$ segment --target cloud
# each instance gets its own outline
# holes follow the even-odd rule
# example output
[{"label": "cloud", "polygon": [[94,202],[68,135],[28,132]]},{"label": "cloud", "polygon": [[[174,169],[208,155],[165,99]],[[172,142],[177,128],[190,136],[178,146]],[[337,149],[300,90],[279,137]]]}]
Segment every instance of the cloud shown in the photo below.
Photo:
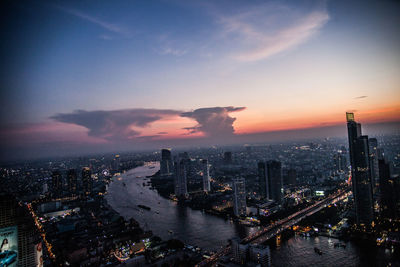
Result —
[{"label": "cloud", "polygon": [[293,48],[307,41],[322,28],[329,19],[329,15],[324,8],[319,8],[307,13],[302,12],[294,8],[270,3],[271,4],[261,5],[250,10],[245,10],[238,14],[232,15],[220,15],[217,20],[223,27],[222,36],[233,38],[237,44],[237,48],[234,52],[233,58],[242,61],[256,61],[266,59],[269,57]]},{"label": "cloud", "polygon": [[60,113],[53,116],[50,118],[60,122],[69,123],[83,126],[89,130],[88,134],[89,136],[98,137],[111,141],[122,141],[131,140],[139,136],[141,133],[132,127],[142,128],[150,126],[151,123],[170,116],[178,116],[182,111],[155,109],[123,109],[125,110],[103,111],[105,110],[93,111],[78,110],[71,113]]},{"label": "cloud", "polygon": [[361,99],[369,97],[364,95],[362,96],[354,97],[354,99]]},{"label": "cloud", "polygon": [[237,119],[230,116],[229,113],[241,111],[245,109],[245,107],[234,107],[230,106],[228,107],[220,107],[202,108],[189,112],[185,112],[181,114],[182,117],[186,117],[191,118],[197,121],[197,125],[193,127],[186,127],[183,129],[188,130],[188,134],[192,134],[194,133],[201,132],[210,137],[217,137],[232,136],[234,133],[233,123]]},{"label": "cloud", "polygon": [[170,47],[162,47],[159,51],[160,54],[162,55],[166,55],[181,56],[185,55],[187,52],[187,50],[183,50],[177,49]]},{"label": "cloud", "polygon": [[125,37],[129,37],[131,35],[130,34],[127,30],[116,24],[113,24],[93,16],[87,14],[78,10],[64,7],[57,7],[64,12],[72,15],[81,19],[89,22],[99,26],[108,31],[121,35]]}]

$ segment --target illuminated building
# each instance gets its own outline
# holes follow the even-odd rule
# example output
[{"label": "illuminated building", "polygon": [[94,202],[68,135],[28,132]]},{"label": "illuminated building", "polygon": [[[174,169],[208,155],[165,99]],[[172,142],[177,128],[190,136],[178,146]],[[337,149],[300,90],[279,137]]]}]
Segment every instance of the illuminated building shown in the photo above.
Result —
[{"label": "illuminated building", "polygon": [[85,195],[90,195],[92,190],[92,183],[91,172],[90,168],[86,167],[85,166],[82,170],[82,181],[83,191]]},{"label": "illuminated building", "polygon": [[161,176],[171,175],[173,172],[173,164],[172,160],[171,153],[170,149],[163,149],[162,148],[161,153],[160,172]]},{"label": "illuminated building", "polygon": [[281,162],[273,160],[269,160],[271,161],[267,161],[267,169],[266,167],[268,181],[267,182],[269,186],[267,187],[270,191],[266,194],[269,195],[269,198],[277,202],[277,203],[281,203],[282,201],[283,190],[282,183],[282,173]]},{"label": "illuminated building", "polygon": [[262,198],[266,198],[269,199],[269,195],[268,182],[266,171],[266,166],[265,162],[261,161],[259,162],[258,163],[258,170],[259,188],[259,193]]},{"label": "illuminated building", "polygon": [[[33,222],[32,218],[25,207],[18,204],[16,200],[12,196],[6,195],[0,195],[0,241],[2,246],[4,242],[6,242],[9,257],[12,257],[12,264],[8,264],[7,266],[21,266],[25,267],[36,266],[42,255],[42,248],[40,239]],[[38,251],[37,247],[40,247],[40,251]]]},{"label": "illuminated building", "polygon": [[369,152],[371,171],[371,175],[373,186],[374,189],[378,189],[377,187],[379,183],[379,178],[378,159],[378,143],[376,138],[369,138],[368,143],[369,141]]},{"label": "illuminated building", "polygon": [[396,219],[400,217],[400,185],[399,176],[391,177],[390,166],[388,162],[384,159],[379,159],[378,163],[379,165],[379,176],[380,198],[380,205],[381,213],[382,217],[392,219]]},{"label": "illuminated building", "polygon": [[252,246],[252,244],[249,248],[249,257],[251,262],[261,265],[261,267],[267,267],[271,266],[271,254],[269,246]]},{"label": "illuminated building", "polygon": [[249,245],[245,244],[241,244],[241,240],[239,238],[235,238],[233,239],[232,240],[232,245],[231,247],[234,261],[239,264],[244,265],[246,262],[247,256],[247,252]]},{"label": "illuminated building", "polygon": [[60,171],[57,170],[52,172],[52,192],[53,196],[59,197],[62,193],[62,176]]},{"label": "illuminated building", "polygon": [[357,224],[370,224],[373,220],[373,203],[372,184],[369,151],[368,136],[361,136],[361,124],[355,122],[353,113],[346,113],[348,133],[350,158],[352,177],[352,189],[354,198]]},{"label": "illuminated building", "polygon": [[77,192],[77,173],[75,169],[69,169],[67,173],[67,180],[69,192],[71,195],[75,195]]},{"label": "illuminated building", "polygon": [[246,207],[247,209],[246,200],[246,199],[245,178],[236,178],[233,181],[234,200],[233,198],[234,205],[234,215],[238,217],[246,215]]},{"label": "illuminated building", "polygon": [[202,163],[203,181],[203,191],[207,192],[210,191],[210,183],[209,166],[208,161],[207,159],[203,159],[201,163]]},{"label": "illuminated building", "polygon": [[181,159],[178,157],[175,162],[174,167],[175,167],[174,180],[174,191],[176,196],[180,197],[184,196],[184,198],[187,194],[187,168],[185,159]]},{"label": "illuminated building", "polygon": [[114,157],[113,161],[112,165],[113,163],[112,169],[117,172],[118,171],[120,170],[120,155],[115,155],[115,159]]}]

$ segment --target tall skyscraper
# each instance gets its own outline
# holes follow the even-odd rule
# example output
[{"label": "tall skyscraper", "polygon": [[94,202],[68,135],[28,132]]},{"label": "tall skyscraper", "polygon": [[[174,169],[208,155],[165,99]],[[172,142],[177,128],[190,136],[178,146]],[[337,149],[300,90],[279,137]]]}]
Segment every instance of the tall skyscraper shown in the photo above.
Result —
[{"label": "tall skyscraper", "polygon": [[396,176],[397,177],[391,177],[390,166],[388,162],[384,159],[379,159],[378,163],[379,165],[379,176],[380,198],[380,211],[383,218],[396,219],[400,218],[400,180],[399,182],[400,177]]},{"label": "tall skyscraper", "polygon": [[259,188],[259,193],[262,198],[266,198],[269,199],[268,178],[267,180],[267,178],[266,165],[264,161],[260,161],[259,163],[258,161],[258,170]]},{"label": "tall skyscraper", "polygon": [[288,179],[288,184],[292,185],[296,185],[297,183],[297,173],[295,169],[289,169],[287,173]]},{"label": "tall skyscraper", "polygon": [[208,161],[207,159],[203,159],[201,162],[202,166],[203,180],[203,191],[208,192],[210,191],[210,183],[209,166]]},{"label": "tall skyscraper", "polygon": [[[9,259],[13,262],[8,262],[7,266],[22,266],[24,267],[37,266],[38,254],[36,247],[41,246],[40,237],[35,226],[32,218],[25,206],[18,204],[16,200],[13,196],[0,194],[0,242],[2,242],[2,248],[1,252],[8,251]],[[2,263],[5,263],[6,258],[2,257]],[[5,264],[0,264],[2,266],[6,266]],[[3,247],[6,243],[6,248]]]},{"label": "tall skyscraper", "polygon": [[267,177],[268,181],[266,182],[271,186],[266,187],[269,189],[269,193],[266,194],[269,195],[269,198],[277,202],[277,203],[281,203],[282,201],[283,190],[282,183],[282,173],[281,162],[273,160],[269,160],[271,161],[267,161]]},{"label": "tall skyscraper", "polygon": [[69,193],[72,195],[75,195],[77,192],[77,173],[75,169],[69,169],[67,173],[67,180]]},{"label": "tall skyscraper", "polygon": [[60,197],[62,193],[63,187],[62,176],[60,171],[57,170],[52,172],[52,195],[55,197]]},{"label": "tall skyscraper", "polygon": [[373,220],[373,203],[372,184],[369,151],[368,136],[361,136],[361,125],[355,122],[353,113],[346,113],[348,133],[350,158],[352,175],[352,187],[356,213],[356,220],[357,224],[370,224]]},{"label": "tall skyscraper", "polygon": [[86,167],[85,166],[82,170],[82,181],[83,193],[86,195],[90,195],[92,191],[92,184],[93,182],[91,176],[91,172],[90,168]]},{"label": "tall skyscraper", "polygon": [[378,143],[376,138],[369,138],[368,143],[369,141],[369,152],[371,171],[371,175],[374,191],[377,191],[379,183],[379,176],[378,153]]},{"label": "tall skyscraper", "polygon": [[115,155],[115,156],[112,163],[112,169],[116,172],[120,170],[120,168],[121,160],[120,155]]},{"label": "tall skyscraper", "polygon": [[234,195],[233,199],[234,205],[234,215],[239,217],[240,216],[245,216],[246,214],[246,207],[247,209],[246,200],[246,196],[245,179],[243,178],[235,178],[233,181],[233,187]]},{"label": "tall skyscraper", "polygon": [[174,177],[175,195],[178,197],[185,197],[187,194],[187,167],[185,163],[185,160],[178,157],[176,160],[174,165],[175,169]]},{"label": "tall skyscraper", "polygon": [[170,175],[173,173],[173,164],[172,160],[171,153],[170,149],[163,149],[162,148],[161,153],[160,172],[161,176],[165,176]]}]

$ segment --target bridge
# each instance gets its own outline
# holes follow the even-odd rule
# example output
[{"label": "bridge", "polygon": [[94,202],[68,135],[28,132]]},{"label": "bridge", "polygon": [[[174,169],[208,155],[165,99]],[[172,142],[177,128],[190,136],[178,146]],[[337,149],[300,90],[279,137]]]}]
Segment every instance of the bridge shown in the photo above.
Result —
[{"label": "bridge", "polygon": [[[242,239],[241,243],[246,244],[250,243],[253,244],[259,244],[263,243],[287,229],[291,227],[307,217],[310,216],[326,207],[344,199],[350,194],[349,189],[345,190],[340,190],[334,194],[329,196],[322,200],[317,202],[310,206],[291,215],[268,226]],[[228,254],[231,248],[228,244],[226,247],[220,250],[207,259],[204,260],[195,266],[206,266],[211,265],[216,262],[219,258]]]}]

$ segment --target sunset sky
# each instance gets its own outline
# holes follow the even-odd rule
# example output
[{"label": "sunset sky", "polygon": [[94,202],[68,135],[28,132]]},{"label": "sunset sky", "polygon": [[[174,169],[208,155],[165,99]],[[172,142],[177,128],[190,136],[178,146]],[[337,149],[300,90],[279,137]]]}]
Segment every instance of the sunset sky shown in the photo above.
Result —
[{"label": "sunset sky", "polygon": [[250,136],[260,133],[344,125],[346,111],[354,111],[357,120],[364,124],[392,122],[400,121],[400,2],[394,1],[177,1],[6,1],[2,3],[1,14],[1,121],[0,136],[3,156],[16,151],[21,155],[50,155],[72,152],[92,152],[100,147],[104,150],[156,148],[178,144],[190,144],[190,140],[199,140],[212,144],[239,136],[248,136],[247,142],[257,141]]}]

